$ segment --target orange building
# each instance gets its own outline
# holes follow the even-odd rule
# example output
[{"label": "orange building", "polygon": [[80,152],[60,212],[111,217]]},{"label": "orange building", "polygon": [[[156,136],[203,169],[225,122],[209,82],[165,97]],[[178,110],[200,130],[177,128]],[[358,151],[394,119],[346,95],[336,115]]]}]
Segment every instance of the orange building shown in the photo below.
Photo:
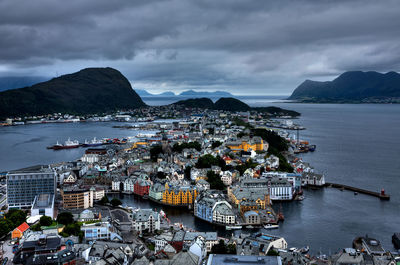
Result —
[{"label": "orange building", "polygon": [[264,143],[261,137],[256,136],[252,138],[247,137],[243,137],[233,142],[229,142],[225,145],[229,148],[234,152],[246,151],[246,152],[250,149],[254,150],[255,151],[263,151],[264,149]]},{"label": "orange building", "polygon": [[165,190],[163,194],[162,202],[172,205],[188,205],[193,204],[198,194],[198,192],[195,187],[191,186],[186,186],[182,187],[180,186],[170,187],[167,183],[165,186]]},{"label": "orange building", "polygon": [[23,235],[25,231],[27,231],[29,229],[29,225],[25,222],[23,223],[12,231],[12,239],[21,238],[22,238]]}]

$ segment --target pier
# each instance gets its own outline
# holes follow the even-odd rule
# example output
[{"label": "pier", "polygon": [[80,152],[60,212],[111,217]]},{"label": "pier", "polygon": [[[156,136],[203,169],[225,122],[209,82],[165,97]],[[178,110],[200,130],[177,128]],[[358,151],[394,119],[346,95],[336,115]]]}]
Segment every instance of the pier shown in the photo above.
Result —
[{"label": "pier", "polygon": [[379,198],[382,200],[390,200],[390,195],[386,194],[385,193],[383,189],[381,192],[376,192],[363,189],[347,185],[342,184],[332,183],[327,182],[326,184],[325,182],[325,187],[330,187],[337,188],[343,190],[347,190],[363,194],[374,196]]}]

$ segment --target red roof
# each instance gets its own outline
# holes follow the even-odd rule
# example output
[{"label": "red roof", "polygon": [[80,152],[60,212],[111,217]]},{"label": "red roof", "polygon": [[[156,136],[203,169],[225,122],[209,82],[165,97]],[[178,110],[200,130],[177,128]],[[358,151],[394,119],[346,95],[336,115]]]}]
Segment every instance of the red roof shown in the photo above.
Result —
[{"label": "red roof", "polygon": [[17,229],[23,233],[24,232],[28,229],[29,229],[29,225],[25,222],[23,223],[19,226],[15,229]]}]

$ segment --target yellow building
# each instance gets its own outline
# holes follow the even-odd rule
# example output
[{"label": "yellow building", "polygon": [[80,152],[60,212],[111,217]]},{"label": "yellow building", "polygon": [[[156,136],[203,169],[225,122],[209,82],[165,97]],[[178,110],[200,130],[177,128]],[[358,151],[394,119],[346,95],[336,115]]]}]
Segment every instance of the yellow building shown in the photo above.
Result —
[{"label": "yellow building", "polygon": [[253,188],[246,188],[237,187],[233,188],[228,188],[228,197],[231,202],[235,204],[236,207],[240,208],[241,211],[253,210],[257,211],[259,209],[266,209],[266,207],[270,205],[270,197],[267,189]]},{"label": "yellow building", "polygon": [[163,194],[162,202],[172,205],[186,205],[193,204],[198,194],[198,193],[195,187],[190,186],[186,186],[182,187],[180,186],[170,187],[167,182],[165,185],[165,190]]},{"label": "yellow building", "polygon": [[262,139],[262,138],[257,136],[252,138],[246,137],[242,137],[242,138],[237,140],[237,141],[227,143],[226,146],[232,150],[234,152],[246,151],[246,152],[250,149],[254,150],[255,151],[263,151],[264,149],[264,143]]}]

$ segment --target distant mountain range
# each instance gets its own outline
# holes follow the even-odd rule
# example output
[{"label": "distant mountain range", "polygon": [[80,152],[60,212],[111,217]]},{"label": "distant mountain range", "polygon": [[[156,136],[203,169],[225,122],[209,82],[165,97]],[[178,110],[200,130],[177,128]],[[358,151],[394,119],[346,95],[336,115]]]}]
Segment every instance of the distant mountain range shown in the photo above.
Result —
[{"label": "distant mountain range", "polygon": [[130,83],[119,71],[112,68],[87,68],[75,73],[61,76],[32,86],[0,92],[0,118],[16,116],[35,115],[47,114],[56,112],[76,114],[95,113],[100,113],[113,111],[123,109],[132,109],[147,106],[132,88]]},{"label": "distant mountain range", "polygon": [[231,93],[223,91],[207,92],[209,91],[199,91],[189,90],[179,93],[181,94],[176,94],[173,92],[167,91],[169,92],[165,92],[158,94],[153,94],[148,92],[148,91],[141,89],[135,89],[139,96],[144,97],[171,97],[192,98],[205,98],[203,97],[211,98],[230,97],[234,96]]},{"label": "distant mountain range", "polygon": [[49,80],[49,78],[38,76],[9,76],[7,77],[0,77],[0,91],[4,91],[6,90],[24,87],[30,86],[37,83]]},{"label": "distant mountain range", "polygon": [[241,101],[235,98],[223,98],[218,99],[214,104],[211,99],[207,98],[196,98],[181,100],[172,105],[177,105],[184,106],[188,108],[210,109],[226,111],[254,111],[263,112],[268,114],[272,116],[290,116],[295,117],[301,115],[298,112],[284,109],[277,107],[259,107],[253,108]]},{"label": "distant mountain range", "polygon": [[328,81],[322,82],[307,80],[297,87],[288,99],[304,102],[329,103],[400,103],[400,74],[393,72],[389,72],[385,74],[374,72],[350,71],[342,74],[332,81]]}]

